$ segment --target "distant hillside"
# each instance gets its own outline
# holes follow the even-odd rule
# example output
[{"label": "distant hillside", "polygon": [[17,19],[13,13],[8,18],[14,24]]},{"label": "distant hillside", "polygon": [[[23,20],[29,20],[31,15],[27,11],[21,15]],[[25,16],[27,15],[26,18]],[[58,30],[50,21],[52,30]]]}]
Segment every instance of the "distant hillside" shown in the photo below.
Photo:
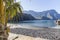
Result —
[{"label": "distant hillside", "polygon": [[12,17],[14,18],[8,21],[9,22],[17,22],[27,20],[35,20],[35,18],[30,14],[23,13],[22,17],[20,14],[21,13],[16,13],[18,14],[14,17]]},{"label": "distant hillside", "polygon": [[30,14],[37,19],[45,20],[43,19],[48,20],[53,20],[60,19],[60,14],[57,14],[59,13],[54,10],[49,10],[41,12],[36,12],[31,10],[29,11],[24,11],[24,13]]}]

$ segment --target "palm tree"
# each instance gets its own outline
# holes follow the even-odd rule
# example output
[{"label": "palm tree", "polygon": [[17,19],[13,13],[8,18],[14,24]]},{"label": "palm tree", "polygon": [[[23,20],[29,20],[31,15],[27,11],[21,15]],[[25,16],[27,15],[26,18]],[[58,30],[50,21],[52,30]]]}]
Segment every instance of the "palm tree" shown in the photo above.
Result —
[{"label": "palm tree", "polygon": [[[6,39],[7,40],[7,37],[5,36],[8,36],[8,31],[7,33],[8,29],[7,31],[7,25],[8,19],[12,19],[16,14],[18,12],[22,13],[21,5],[17,2],[16,2],[13,0],[0,0],[0,32],[1,36],[0,34],[0,40],[5,40]],[[3,38],[2,36],[3,34]]]}]

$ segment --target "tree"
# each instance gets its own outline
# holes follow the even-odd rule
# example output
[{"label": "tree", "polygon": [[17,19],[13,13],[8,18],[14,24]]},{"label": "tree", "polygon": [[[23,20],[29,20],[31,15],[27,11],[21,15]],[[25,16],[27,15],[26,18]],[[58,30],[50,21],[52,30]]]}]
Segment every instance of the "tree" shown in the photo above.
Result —
[{"label": "tree", "polygon": [[[16,15],[17,12],[19,12],[22,13],[21,5],[18,2],[15,2],[15,0],[0,0],[0,28],[1,30],[0,30],[1,31],[0,34],[3,34],[4,36],[3,37],[1,37],[1,40],[3,39],[3,40],[5,40],[5,36],[7,36],[8,35],[8,32],[7,32],[7,22],[8,22],[8,19],[12,19]],[[7,40],[7,37],[6,37],[6,40]],[[4,34],[5,33],[5,34]],[[1,35],[0,35],[1,36]],[[4,39],[3,38],[4,38]]]}]

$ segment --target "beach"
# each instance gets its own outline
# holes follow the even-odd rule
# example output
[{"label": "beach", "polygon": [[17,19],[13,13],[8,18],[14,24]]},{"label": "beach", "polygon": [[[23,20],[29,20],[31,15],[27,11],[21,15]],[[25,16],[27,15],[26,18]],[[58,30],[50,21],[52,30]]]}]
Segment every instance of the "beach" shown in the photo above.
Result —
[{"label": "beach", "polygon": [[[12,25],[8,24],[10,25],[10,30],[8,40],[60,40],[60,29],[56,27],[54,28],[46,28],[48,27],[44,28],[46,27],[42,28],[27,28],[27,26],[23,27],[23,26],[14,25],[12,28]],[[25,29],[25,27],[26,27],[26,28]]]}]

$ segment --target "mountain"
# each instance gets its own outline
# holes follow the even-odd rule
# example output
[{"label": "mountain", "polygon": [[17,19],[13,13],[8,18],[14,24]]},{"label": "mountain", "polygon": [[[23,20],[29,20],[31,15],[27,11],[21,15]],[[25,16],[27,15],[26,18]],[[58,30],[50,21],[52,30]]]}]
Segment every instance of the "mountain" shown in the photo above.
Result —
[{"label": "mountain", "polygon": [[51,10],[49,10],[41,12],[36,12],[31,10],[29,11],[24,11],[23,13],[31,14],[31,15],[37,19],[45,20],[43,19],[48,20],[55,20],[60,19],[60,14],[57,13],[59,12],[57,12],[53,9]]},{"label": "mountain", "polygon": [[18,14],[17,12],[17,15],[13,17],[14,18],[8,21],[9,22],[18,22],[26,20],[35,20],[35,18],[30,14],[23,13],[22,17],[19,12]]},{"label": "mountain", "polygon": [[23,13],[22,18],[23,16],[23,20],[35,20],[35,18],[30,14]]},{"label": "mountain", "polygon": [[57,14],[57,18],[60,19],[60,14]]}]

